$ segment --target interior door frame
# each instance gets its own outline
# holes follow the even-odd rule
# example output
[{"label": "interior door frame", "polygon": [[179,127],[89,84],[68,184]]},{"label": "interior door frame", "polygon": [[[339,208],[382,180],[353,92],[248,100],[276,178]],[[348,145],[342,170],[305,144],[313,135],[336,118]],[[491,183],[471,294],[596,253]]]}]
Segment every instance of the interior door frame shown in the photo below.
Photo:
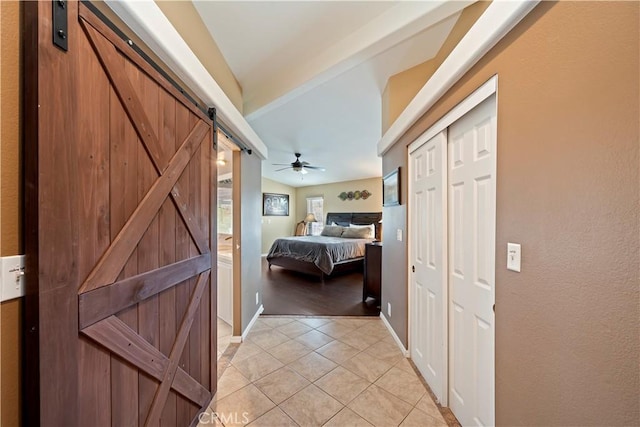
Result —
[{"label": "interior door frame", "polygon": [[[411,195],[412,187],[412,168],[411,155],[422,146],[442,132],[466,114],[491,96],[497,94],[498,82],[497,73],[458,104],[410,144],[407,151],[408,177],[408,194]],[[415,236],[413,229],[411,209],[411,197],[409,196],[407,212],[407,243],[408,247],[407,268],[407,294],[409,311],[408,316],[408,345],[410,354],[412,346],[411,340],[413,329],[417,325],[412,325],[414,301],[412,286],[412,280],[413,240]],[[442,401],[440,402],[442,406],[448,406],[449,384],[448,367],[449,343],[449,284],[447,271],[443,278],[443,308],[444,358],[444,366],[447,374],[443,377]],[[446,226],[448,215],[448,204],[444,203],[442,215]],[[444,256],[445,264],[448,257],[448,246],[443,243],[443,250],[447,251]],[[448,185],[448,172],[443,181]],[[448,200],[448,186],[444,193]],[[444,150],[444,155],[446,160],[448,150]],[[497,96],[496,98],[496,116],[497,114]],[[448,236],[446,229],[444,234]]]}]

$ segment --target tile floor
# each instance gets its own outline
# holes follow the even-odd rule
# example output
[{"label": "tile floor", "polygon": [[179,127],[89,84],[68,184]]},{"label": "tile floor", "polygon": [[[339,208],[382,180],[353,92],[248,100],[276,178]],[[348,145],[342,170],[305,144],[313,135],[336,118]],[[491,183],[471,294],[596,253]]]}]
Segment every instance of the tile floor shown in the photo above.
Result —
[{"label": "tile floor", "polygon": [[[448,426],[439,410],[412,366],[403,355],[379,318],[270,316],[259,318],[244,342],[238,346],[232,346],[219,363],[220,375],[217,394],[212,401],[201,426],[214,425],[221,426],[240,425],[277,427],[281,426]],[[237,347],[230,362],[224,360]]]},{"label": "tile floor", "polygon": [[232,330],[231,326],[221,319],[217,317],[217,335],[218,339],[217,348],[217,359],[219,360],[229,345],[232,334]]}]

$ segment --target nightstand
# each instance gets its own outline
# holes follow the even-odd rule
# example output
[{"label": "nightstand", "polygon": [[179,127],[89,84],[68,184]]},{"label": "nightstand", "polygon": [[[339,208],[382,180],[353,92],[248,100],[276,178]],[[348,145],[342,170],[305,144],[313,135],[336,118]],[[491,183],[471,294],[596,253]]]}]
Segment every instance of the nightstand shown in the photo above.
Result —
[{"label": "nightstand", "polygon": [[365,245],[363,296],[363,301],[366,301],[367,297],[374,297],[379,303],[381,296],[381,268],[382,242],[373,242]]}]

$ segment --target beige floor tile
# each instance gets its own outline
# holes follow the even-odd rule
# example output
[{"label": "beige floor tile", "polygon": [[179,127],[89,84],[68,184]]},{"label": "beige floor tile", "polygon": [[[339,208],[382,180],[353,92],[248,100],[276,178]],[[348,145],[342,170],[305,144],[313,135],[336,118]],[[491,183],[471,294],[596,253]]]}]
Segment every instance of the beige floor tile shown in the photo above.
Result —
[{"label": "beige floor tile", "polygon": [[310,348],[299,342],[294,340],[290,340],[274,347],[268,349],[267,351],[283,363],[287,364],[299,358],[308,354],[312,351]]},{"label": "beige floor tile", "polygon": [[399,362],[404,356],[395,342],[391,343],[383,341],[379,341],[378,343],[374,344],[366,349],[365,352],[377,358],[393,365]]},{"label": "beige floor tile", "polygon": [[260,347],[255,344],[251,343],[252,342],[244,341],[239,347],[234,356],[232,360],[234,362],[238,362],[242,360],[255,355],[263,352],[264,350]]},{"label": "beige floor tile", "polygon": [[[211,405],[213,411],[220,414],[216,423],[215,417],[203,426],[246,424],[253,426],[322,426],[391,426],[445,426],[445,422],[410,363],[404,356],[382,322],[376,318],[260,317],[245,342],[240,345],[231,363],[219,380],[218,391]],[[227,340],[219,338],[218,344],[225,345]],[[224,325],[218,331],[226,332]]]},{"label": "beige floor tile", "polygon": [[390,336],[389,330],[381,322],[375,323],[369,324],[357,329],[357,331],[375,337],[379,340],[381,340]]},{"label": "beige floor tile", "polygon": [[313,382],[332,370],[337,366],[334,362],[314,352],[302,357],[287,365],[309,381]]},{"label": "beige floor tile", "polygon": [[254,385],[251,384],[247,386],[213,403],[212,407],[219,418],[225,426],[236,425],[244,425],[256,419],[274,407],[276,405],[270,400]]},{"label": "beige floor tile", "polygon": [[297,341],[314,350],[333,341],[333,338],[316,330],[313,330],[295,338]]},{"label": "beige floor tile", "polygon": [[232,329],[231,325],[230,325],[221,319],[219,317],[217,320],[217,336],[220,337],[228,336],[232,335]]},{"label": "beige floor tile", "polygon": [[252,382],[253,382],[282,367],[283,367],[283,364],[271,355],[265,352],[260,353],[237,362],[233,361],[233,365],[237,368],[240,373]]},{"label": "beige floor tile", "polygon": [[225,353],[224,352],[230,343],[231,336],[229,335],[228,335],[224,337],[218,337],[217,347],[217,351],[221,353]]},{"label": "beige floor tile", "polygon": [[415,372],[411,364],[407,358],[402,358],[402,359],[398,361],[394,366],[406,372],[414,374]]},{"label": "beige floor tile", "polygon": [[379,427],[396,426],[400,424],[412,409],[412,406],[396,397],[384,390],[374,385],[372,385],[349,404],[348,407],[372,424]]},{"label": "beige floor tile", "polygon": [[250,427],[297,427],[298,425],[278,407],[276,407],[260,417],[248,425]]},{"label": "beige floor tile", "polygon": [[417,409],[414,408],[409,414],[403,421],[400,425],[402,427],[447,427],[447,424],[442,420],[438,420]]},{"label": "beige floor tile", "polygon": [[326,318],[318,318],[311,317],[307,318],[303,318],[299,319],[299,321],[313,328],[316,328],[330,322],[330,319]]},{"label": "beige floor tile", "polygon": [[380,340],[378,336],[374,335],[370,335],[357,329],[356,330],[345,335],[340,337],[339,341],[340,341],[360,350],[364,350],[372,345],[376,343]]},{"label": "beige floor tile", "polygon": [[372,425],[354,412],[346,407],[337,414],[326,423],[323,427],[372,427]]},{"label": "beige floor tile", "polygon": [[425,395],[427,391],[420,380],[415,373],[408,373],[396,367],[393,367],[376,381],[375,384],[403,400],[412,405],[416,405],[421,398]]},{"label": "beige floor tile", "polygon": [[275,330],[271,329],[272,330],[263,330],[255,332],[251,332],[247,337],[247,341],[251,342],[259,346],[264,349],[270,348],[289,340],[289,337]]},{"label": "beige floor tile", "polygon": [[390,335],[387,336],[380,341],[386,342],[392,344],[396,344],[397,347],[397,345],[396,340]]},{"label": "beige floor tile", "polygon": [[310,384],[309,381],[294,371],[286,367],[284,367],[267,375],[254,383],[261,391],[275,403],[279,404]]},{"label": "beige floor tile", "polygon": [[273,329],[273,328],[265,323],[259,318],[253,325],[251,328],[250,332],[254,332],[266,330]]},{"label": "beige floor tile", "polygon": [[355,328],[346,324],[342,323],[338,320],[334,320],[330,322],[315,329],[321,332],[334,338],[339,338],[355,330]]},{"label": "beige floor tile", "polygon": [[262,323],[273,328],[277,328],[278,327],[294,321],[296,319],[289,317],[284,317],[270,316],[266,317],[262,316],[259,319]]},{"label": "beige floor tile", "polygon": [[375,322],[380,322],[379,318],[375,317],[368,318],[339,318],[339,323],[346,325],[352,328],[359,328],[367,325],[377,323]]},{"label": "beige floor tile", "polygon": [[359,376],[371,382],[374,382],[388,370],[393,366],[364,352],[363,351],[345,362],[342,363],[342,366]]},{"label": "beige floor tile", "polygon": [[438,408],[436,403],[432,399],[431,397],[427,392],[420,400],[415,406],[418,409],[435,419],[443,423],[445,423],[444,419],[441,414]]},{"label": "beige floor tile", "polygon": [[217,417],[215,413],[211,407],[208,407],[203,413],[198,416],[199,420],[197,427],[224,427],[220,420]]},{"label": "beige floor tile", "polygon": [[321,426],[343,408],[342,404],[312,384],[311,384],[280,405],[280,408],[292,418],[295,422],[301,426]]},{"label": "beige floor tile", "polygon": [[216,395],[217,399],[221,399],[234,392],[244,387],[251,382],[239,371],[235,367],[231,365],[226,368],[222,376],[218,382],[218,387]]},{"label": "beige floor tile", "polygon": [[339,366],[315,382],[317,386],[330,395],[346,405],[367,388],[371,383],[352,373],[343,367]]},{"label": "beige floor tile", "polygon": [[298,336],[308,332],[312,330],[313,328],[300,322],[297,320],[278,327],[275,329],[279,332],[282,333],[290,338],[294,338]]},{"label": "beige floor tile", "polygon": [[360,351],[352,347],[339,341],[334,341],[330,343],[325,345],[316,350],[316,352],[333,361],[337,363],[341,363],[347,360],[356,355]]}]

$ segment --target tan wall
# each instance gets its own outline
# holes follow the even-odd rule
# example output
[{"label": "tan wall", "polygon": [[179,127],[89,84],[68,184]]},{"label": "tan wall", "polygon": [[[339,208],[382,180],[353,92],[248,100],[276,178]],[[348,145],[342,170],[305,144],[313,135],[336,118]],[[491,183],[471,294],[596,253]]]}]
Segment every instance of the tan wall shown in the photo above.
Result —
[{"label": "tan wall", "polygon": [[276,182],[266,178],[262,178],[262,193],[276,193],[289,195],[289,205],[290,209],[289,216],[262,216],[262,254],[266,254],[276,238],[287,236],[293,236],[298,220],[296,216],[296,188]]},{"label": "tan wall", "polygon": [[389,78],[382,95],[382,132],[384,133],[397,118],[455,47],[489,5],[491,1],[479,1],[465,8],[456,22],[453,28],[435,57]]},{"label": "tan wall", "polygon": [[190,1],[156,1],[156,3],[203,65],[222,89],[237,109],[242,113],[243,109],[242,89],[237,81],[216,43],[193,5]]},{"label": "tan wall", "polygon": [[[455,85],[392,149],[382,162],[385,172],[398,165],[384,160],[397,158],[406,167],[406,146],[443,115],[493,75],[498,73],[498,136],[496,270],[496,420],[499,425],[632,425],[640,424],[639,319],[640,308],[639,175],[639,42],[640,2],[542,2]],[[506,242],[522,243],[522,273],[506,271]],[[406,281],[391,280],[385,273],[382,294],[406,293]],[[383,265],[390,263],[389,252],[383,251]],[[398,278],[407,264],[398,265]],[[395,220],[403,228],[406,217]]]},{"label": "tan wall", "polygon": [[[307,215],[306,198],[314,196],[324,196],[323,202],[325,218],[327,213],[332,212],[380,212],[382,209],[382,182],[381,178],[370,178],[361,180],[347,181],[322,185],[303,187],[296,188],[296,196],[297,202],[295,212],[295,218],[296,222],[300,221]],[[343,201],[337,197],[342,192],[344,192],[367,189],[372,195],[365,200],[347,200]]]},{"label": "tan wall", "polygon": [[[0,54],[1,79],[0,86],[1,117],[0,142],[0,256],[16,255],[22,252],[21,227],[21,176],[20,91],[21,87],[20,66],[20,6],[18,2],[10,1],[1,1],[0,6],[1,25]],[[16,299],[0,304],[0,426],[16,426],[20,424],[21,362],[21,339],[22,325],[21,321],[22,299]]]}]

